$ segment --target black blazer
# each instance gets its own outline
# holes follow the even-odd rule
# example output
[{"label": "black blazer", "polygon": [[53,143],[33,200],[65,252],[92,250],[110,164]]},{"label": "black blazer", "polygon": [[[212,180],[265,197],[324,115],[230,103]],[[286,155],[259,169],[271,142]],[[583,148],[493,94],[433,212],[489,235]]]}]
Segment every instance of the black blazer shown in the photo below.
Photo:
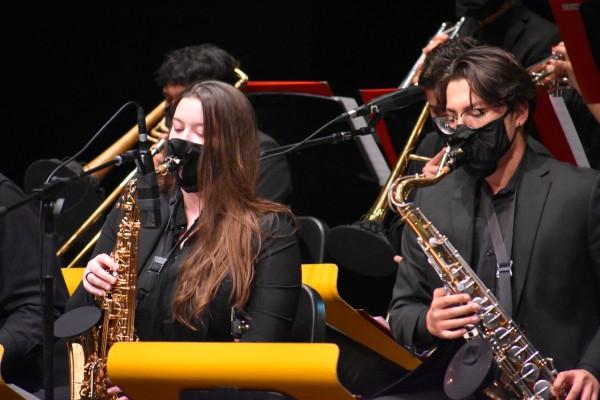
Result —
[{"label": "black blazer", "polygon": [[[280,156],[267,159],[260,162],[259,170],[259,174],[256,187],[258,195],[266,199],[285,204],[289,202],[290,196],[292,192],[292,182],[289,164],[286,156]],[[270,136],[258,130],[259,145],[261,153],[273,149],[278,148],[279,144]]]},{"label": "black blazer", "polygon": [[531,11],[520,3],[514,3],[506,13],[490,23],[480,28],[478,22],[469,18],[461,30],[461,34],[472,36],[490,45],[500,47],[512,53],[524,67],[528,67],[551,55],[551,47],[557,44],[560,40],[560,36],[557,26]]},{"label": "black blazer", "polygon": [[[514,273],[512,282],[513,316],[526,335],[544,356],[554,358],[558,370],[585,368],[600,378],[600,172],[589,169],[580,169],[534,153],[529,148],[517,194],[513,249]],[[399,267],[391,305],[391,324],[394,337],[404,345],[419,347],[442,343],[426,332],[425,317],[433,289],[443,286],[418,246],[413,233],[406,226],[402,241],[403,261]],[[473,222],[476,182],[460,168],[436,185],[417,190],[415,202],[441,233],[446,235],[467,262],[471,262],[472,254]]]},{"label": "black blazer", "polygon": [[[2,376],[6,381],[17,384],[30,391],[35,391],[41,386],[42,372],[41,368],[43,325],[43,312],[40,295],[40,240],[41,230],[37,211],[32,204],[27,204],[8,213],[0,218],[0,343],[5,348],[2,363]],[[0,174],[0,206],[12,205],[24,198],[25,194],[2,174]],[[54,316],[58,317],[64,308],[67,296],[66,286],[59,272],[55,270],[54,283],[55,288],[54,299]]]}]

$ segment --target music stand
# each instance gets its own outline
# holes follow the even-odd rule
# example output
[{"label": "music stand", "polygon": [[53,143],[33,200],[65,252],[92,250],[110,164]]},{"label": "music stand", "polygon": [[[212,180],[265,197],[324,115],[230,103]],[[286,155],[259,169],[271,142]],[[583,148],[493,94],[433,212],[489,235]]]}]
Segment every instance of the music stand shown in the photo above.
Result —
[{"label": "music stand", "polygon": [[409,371],[414,369],[421,363],[415,358],[405,349],[393,339],[390,333],[386,331],[374,321],[345,302],[339,294],[337,289],[338,269],[335,264],[303,264],[302,269],[302,282],[318,291],[325,304],[326,323],[353,340],[360,343],[396,364]]},{"label": "music stand", "polygon": [[329,97],[333,96],[333,93],[329,85],[326,81],[248,81],[242,90],[246,93],[276,92],[279,93],[285,92],[286,93],[301,93],[317,95]]},{"label": "music stand", "polygon": [[244,391],[276,392],[301,400],[315,399],[350,400],[355,399],[338,381],[336,370],[339,351],[337,345],[321,343],[227,343],[121,342],[113,345],[109,351],[107,369],[112,382],[123,390],[130,398],[139,399],[159,398],[165,400],[192,399],[195,391],[202,393],[212,389],[233,388]]},{"label": "music stand", "polygon": [[[597,26],[587,26],[585,25],[597,24],[600,14],[598,5],[582,0],[550,0],[550,5],[560,33],[568,52],[572,67],[581,91],[582,96],[586,103],[600,103],[600,67],[597,63],[600,58],[600,40],[598,33]],[[595,33],[596,37],[590,36]]]},{"label": "music stand", "polygon": [[420,365],[420,361],[414,357],[405,349],[393,339],[389,330],[381,325],[366,313],[352,307],[342,299],[337,290],[338,270],[335,264],[303,264],[302,269],[302,282],[318,291],[325,305],[326,331],[326,341],[335,343],[339,347],[340,352],[337,370],[339,379],[343,386],[351,392],[364,398],[370,398],[384,388],[401,381]]},{"label": "music stand", "polygon": [[[384,119],[380,119],[375,126],[375,129],[380,141],[383,151],[390,166],[392,166],[396,164],[398,157],[394,144],[387,126]],[[386,88],[382,89],[359,89],[360,96],[364,104],[366,104],[375,98],[392,92],[398,90],[398,88]]]},{"label": "music stand", "polygon": [[538,88],[536,100],[536,108],[533,116],[533,120],[540,140],[556,159],[582,167],[590,167],[580,139],[564,101],[562,97],[554,97],[550,95],[542,88]]},{"label": "music stand", "polygon": [[[330,226],[351,222],[366,211],[389,174],[389,168],[375,141],[372,136],[360,136],[355,140],[333,145],[329,145],[302,150],[288,155],[291,167],[293,191],[291,202],[292,209],[299,215],[311,215],[322,219]],[[247,95],[257,114],[259,129],[275,138],[280,145],[286,145],[300,141],[324,124],[344,112],[357,106],[355,99],[300,92],[277,92],[281,89],[289,90],[283,83],[263,86],[260,90],[255,84]],[[350,129],[357,129],[367,125],[363,117],[350,121],[345,121],[332,125],[329,130],[322,131],[323,136]],[[314,85],[314,93],[324,93],[323,82]],[[309,91],[310,87],[307,82],[301,89]]]}]

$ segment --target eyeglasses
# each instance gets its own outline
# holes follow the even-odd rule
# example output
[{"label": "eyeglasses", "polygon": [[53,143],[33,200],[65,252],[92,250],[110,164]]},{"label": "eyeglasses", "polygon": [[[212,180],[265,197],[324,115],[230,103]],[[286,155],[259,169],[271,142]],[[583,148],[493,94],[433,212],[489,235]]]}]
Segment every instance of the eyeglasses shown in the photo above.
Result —
[{"label": "eyeglasses", "polygon": [[471,129],[477,129],[484,125],[484,118],[492,108],[471,108],[460,114],[447,113],[443,115],[433,118],[433,120],[441,132],[447,135],[453,135],[458,124],[459,119],[461,119],[464,125]]}]

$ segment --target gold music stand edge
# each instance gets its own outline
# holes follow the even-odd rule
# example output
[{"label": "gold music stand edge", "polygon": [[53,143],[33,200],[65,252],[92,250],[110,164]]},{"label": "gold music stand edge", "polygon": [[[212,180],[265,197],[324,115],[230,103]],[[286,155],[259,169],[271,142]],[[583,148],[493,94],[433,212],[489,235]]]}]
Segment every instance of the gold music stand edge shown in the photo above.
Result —
[{"label": "gold music stand edge", "polygon": [[303,264],[302,269],[302,282],[318,291],[325,304],[326,322],[352,339],[377,352],[391,361],[410,371],[419,366],[421,362],[412,355],[392,338],[364,318],[357,310],[353,308],[340,297],[337,288],[338,267],[334,264]]},{"label": "gold music stand edge", "polygon": [[160,398],[165,400],[179,399],[181,391],[185,389],[196,389],[233,388],[255,390],[265,390],[279,392],[299,400],[328,399],[351,400],[355,398],[339,383],[337,376],[338,348],[335,344],[319,343],[248,343],[123,342],[112,345],[108,358],[108,374],[114,384],[118,386],[132,399]]}]

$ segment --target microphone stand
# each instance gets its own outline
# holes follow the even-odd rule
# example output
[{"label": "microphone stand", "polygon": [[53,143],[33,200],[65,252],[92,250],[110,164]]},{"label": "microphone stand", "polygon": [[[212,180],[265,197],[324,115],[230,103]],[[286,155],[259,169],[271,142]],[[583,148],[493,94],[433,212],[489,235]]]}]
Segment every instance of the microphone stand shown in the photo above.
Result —
[{"label": "microphone stand", "polygon": [[373,128],[369,125],[358,129],[336,132],[326,136],[314,139],[302,141],[266,150],[260,154],[260,160],[284,155],[293,150],[300,150],[326,144],[335,144],[350,140],[357,136],[374,134]]},{"label": "microphone stand", "polygon": [[41,223],[42,227],[40,275],[41,279],[41,299],[43,311],[43,339],[42,343],[43,353],[43,384],[45,400],[54,400],[54,382],[53,359],[54,337],[54,273],[59,271],[54,253],[55,249],[55,240],[54,223],[55,217],[59,215],[64,201],[60,196],[63,192],[66,185],[103,169],[118,165],[137,158],[137,151],[131,150],[107,162],[73,177],[67,178],[54,178],[51,182],[45,183],[42,188],[34,189],[33,193],[15,204],[0,207],[0,217],[11,211],[37,199],[41,200]]}]

